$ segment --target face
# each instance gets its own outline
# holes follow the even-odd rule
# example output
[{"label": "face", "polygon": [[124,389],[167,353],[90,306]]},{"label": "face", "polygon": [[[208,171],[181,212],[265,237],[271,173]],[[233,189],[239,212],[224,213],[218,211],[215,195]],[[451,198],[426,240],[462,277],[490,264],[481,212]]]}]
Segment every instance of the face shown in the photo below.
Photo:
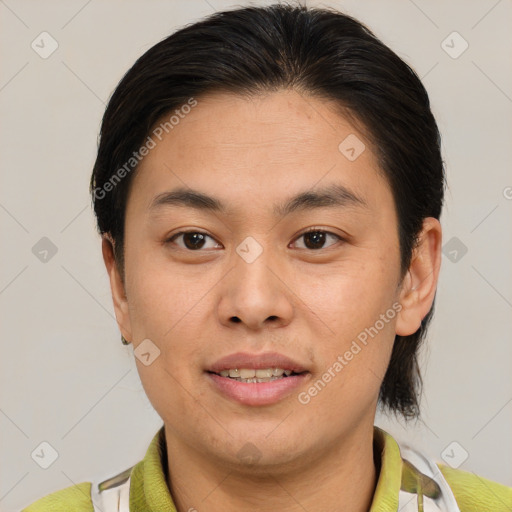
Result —
[{"label": "face", "polygon": [[[135,353],[146,352],[146,364],[136,358],[142,385],[175,444],[191,446],[208,459],[231,465],[251,457],[261,465],[285,463],[320,457],[342,440],[355,439],[360,431],[372,427],[379,390],[390,357],[400,308],[400,258],[396,212],[390,189],[363,134],[336,112],[331,103],[286,90],[248,99],[223,93],[197,99],[197,105],[164,136],[141,162],[129,191],[125,222],[125,298],[116,304],[116,313],[123,335],[132,342]],[[224,376],[228,370],[254,370],[242,374],[269,382],[246,382]],[[178,189],[214,198],[200,202],[169,195]],[[279,377],[285,369],[291,375]]]}]

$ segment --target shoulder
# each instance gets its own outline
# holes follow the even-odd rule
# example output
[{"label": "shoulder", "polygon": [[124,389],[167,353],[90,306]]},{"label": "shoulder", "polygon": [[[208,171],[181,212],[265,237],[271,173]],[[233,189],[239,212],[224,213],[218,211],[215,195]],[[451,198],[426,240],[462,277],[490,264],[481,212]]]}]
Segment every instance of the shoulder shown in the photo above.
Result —
[{"label": "shoulder", "polygon": [[[21,510],[21,512],[94,512],[94,506],[92,501],[91,490],[94,482],[82,482],[57,491],[40,498]],[[134,489],[133,493],[130,489],[130,501],[133,495],[134,503],[144,498],[145,467],[149,469],[148,473],[158,472],[160,458],[159,450],[165,449],[165,444],[163,444],[164,428],[163,425],[154,436],[144,458],[133,466],[101,482],[95,481],[95,486],[99,484],[102,490],[106,490],[123,482],[130,476],[132,477],[130,488]]]},{"label": "shoulder", "polygon": [[94,512],[91,496],[91,482],[84,482],[60,490],[43,497],[34,502],[20,512]]},{"label": "shoulder", "polygon": [[438,466],[447,482],[452,490],[461,511],[462,512],[496,512],[502,510],[512,510],[512,488],[463,470],[455,469],[443,464],[438,464]]}]

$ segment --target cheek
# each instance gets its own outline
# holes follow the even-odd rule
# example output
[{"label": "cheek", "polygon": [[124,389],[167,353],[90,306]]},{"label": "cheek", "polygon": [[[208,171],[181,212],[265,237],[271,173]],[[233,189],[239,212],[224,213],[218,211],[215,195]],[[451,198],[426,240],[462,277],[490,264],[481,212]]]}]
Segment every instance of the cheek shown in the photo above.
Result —
[{"label": "cheek", "polygon": [[[202,270],[200,265],[195,266],[184,266],[174,265],[169,260],[162,256],[162,250],[156,250],[154,248],[150,251],[133,251],[127,259],[127,274],[128,278],[127,289],[132,329],[137,339],[142,339],[146,337],[157,340],[162,344],[169,345],[187,326],[196,325],[206,302],[204,298],[205,292],[212,287],[215,282],[215,276],[211,276],[209,272]],[[188,337],[192,337],[195,333],[189,331]]]},{"label": "cheek", "polygon": [[349,429],[351,424],[354,429],[375,407],[391,353],[394,337],[393,325],[391,321],[383,329],[374,331],[371,325],[366,332],[363,327],[356,336],[348,335],[346,338],[342,332],[337,333],[336,344],[320,349],[323,363],[319,368],[302,394],[298,397],[301,409],[310,424],[311,429],[321,431],[327,425],[334,425],[337,431],[336,425],[343,425]]},{"label": "cheek", "polygon": [[[164,350],[160,355],[150,366],[144,366],[140,361],[136,361],[140,379],[146,395],[155,410],[168,426],[172,426],[186,435],[190,423],[203,424],[207,423],[204,413],[204,409],[198,406],[198,398],[194,391],[194,383],[186,379],[186,372],[183,372],[183,359],[179,362],[174,362],[175,358],[180,356],[171,350]],[[176,411],[179,411],[179,417],[187,420],[177,420]]]},{"label": "cheek", "polygon": [[[327,266],[309,267],[302,277],[294,282],[294,289],[309,312],[309,315],[317,325],[319,337],[326,338],[325,347],[335,350],[340,350],[366,328],[374,325],[381,315],[391,308],[397,296],[396,285],[396,278],[398,271],[395,264],[391,264],[388,258],[380,258],[368,251],[366,256],[350,259],[345,259],[340,263]],[[382,331],[391,331],[393,327],[388,321]]]},{"label": "cheek", "polygon": [[302,280],[298,294],[310,308],[317,327],[318,343],[315,347],[315,354],[319,363],[317,373],[307,391],[309,396],[303,398],[315,411],[313,422],[336,421],[341,411],[352,411],[357,417],[357,411],[364,411],[376,400],[390,357],[395,335],[396,306],[395,278],[399,268],[389,264],[389,259],[378,258],[374,255],[366,260],[360,258],[351,262],[346,261],[336,269],[331,267],[329,274],[319,270],[309,274],[308,281]]},{"label": "cheek", "polygon": [[195,341],[204,338],[204,310],[207,301],[201,299],[205,293],[203,285],[204,278],[180,276],[165,266],[157,266],[147,258],[139,256],[132,258],[128,291],[131,323],[134,341],[133,348],[135,352],[142,340],[149,339],[155,344],[159,351],[159,355],[149,367],[136,358],[139,375],[147,395],[156,410],[162,415],[169,406],[173,407],[187,408],[186,393],[181,393],[179,388],[193,389],[195,377],[187,366],[187,362],[200,360],[200,348]]}]

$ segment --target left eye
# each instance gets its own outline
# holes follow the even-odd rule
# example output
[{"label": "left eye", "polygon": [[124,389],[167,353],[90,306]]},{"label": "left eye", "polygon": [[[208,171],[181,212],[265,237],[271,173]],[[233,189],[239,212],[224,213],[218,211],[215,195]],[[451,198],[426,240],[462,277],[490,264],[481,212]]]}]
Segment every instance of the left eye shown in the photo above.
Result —
[{"label": "left eye", "polygon": [[326,237],[331,236],[337,241],[342,241],[343,239],[339,236],[333,233],[324,230],[318,229],[311,229],[299,236],[297,239],[303,238],[307,241],[305,248],[314,250],[323,249],[322,245],[325,243]]},{"label": "left eye", "polygon": [[[193,251],[204,248],[207,248],[205,240],[209,238],[213,241],[216,241],[210,236],[204,232],[196,231],[179,232],[173,236],[166,242],[173,242],[181,237],[184,245],[177,244],[179,247]],[[344,241],[341,237],[333,233],[319,229],[312,229],[299,236],[296,240],[303,238],[306,242],[304,247],[298,247],[313,250],[317,250],[325,248],[324,245],[328,236],[333,237],[335,241]],[[214,248],[221,244],[216,244],[212,247]]]}]

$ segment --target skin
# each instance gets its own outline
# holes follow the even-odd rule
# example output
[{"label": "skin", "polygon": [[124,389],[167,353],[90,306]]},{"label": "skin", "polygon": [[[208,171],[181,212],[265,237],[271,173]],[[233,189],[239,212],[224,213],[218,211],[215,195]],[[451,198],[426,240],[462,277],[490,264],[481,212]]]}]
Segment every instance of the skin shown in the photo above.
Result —
[{"label": "skin", "polygon": [[[109,276],[116,316],[122,334],[135,347],[148,337],[162,352],[148,367],[135,359],[142,383],[152,405],[164,421],[168,455],[169,487],[178,510],[257,511],[369,511],[378,477],[372,446],[373,428],[379,390],[390,358],[395,334],[414,334],[433,302],[440,266],[441,226],[436,219],[426,218],[409,270],[401,281],[397,218],[391,191],[363,134],[326,101],[285,90],[250,98],[218,93],[198,98],[198,105],[143,159],[134,177],[127,204],[125,224],[125,283],[121,278],[108,236],[103,239],[103,256]],[[211,384],[203,370],[221,357],[239,351],[257,353],[274,350],[297,360],[311,372],[301,387],[273,405],[247,406],[223,396]],[[365,200],[367,207],[351,205],[300,211],[276,219],[271,208],[299,192],[333,183],[342,184]],[[305,391],[350,347],[354,338],[398,302],[402,309],[306,406],[297,401],[297,393]],[[187,186],[223,200],[229,207],[228,215],[169,205],[151,213],[148,208],[155,196],[179,186]],[[367,145],[356,161],[349,161],[337,147],[351,133]],[[254,262],[248,264],[235,250],[250,235],[264,250]],[[189,249],[183,236],[166,243],[170,236],[191,229],[209,234],[199,249]],[[344,238],[344,242],[329,234],[317,250],[303,233],[313,226]],[[256,447],[260,456],[255,464],[246,464],[237,454],[248,441]]]}]

